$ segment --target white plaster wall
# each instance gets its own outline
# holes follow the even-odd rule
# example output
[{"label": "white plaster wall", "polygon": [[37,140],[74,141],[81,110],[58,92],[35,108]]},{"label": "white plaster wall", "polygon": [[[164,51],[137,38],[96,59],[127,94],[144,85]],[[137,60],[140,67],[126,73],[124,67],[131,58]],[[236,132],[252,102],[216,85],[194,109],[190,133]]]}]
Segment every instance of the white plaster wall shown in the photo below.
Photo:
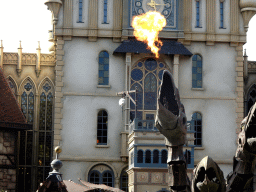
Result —
[{"label": "white plaster wall", "polygon": [[73,0],[73,27],[76,28],[87,28],[88,26],[88,14],[89,10],[88,9],[89,5],[89,1],[87,0],[83,0],[82,18],[82,22],[84,23],[78,23],[79,19],[79,0]]},{"label": "white plaster wall", "polygon": [[[121,115],[121,109],[118,105],[119,97],[109,98],[111,97],[102,97],[80,96],[65,96],[63,104],[63,118],[61,122],[63,126],[62,135],[62,144],[63,148],[62,157],[82,157],[92,159],[112,159],[119,160],[120,156],[120,151],[121,139],[120,134],[122,130],[121,123],[122,120]],[[108,113],[108,148],[98,148],[96,143],[97,139],[97,114],[100,109],[105,109]]]},{"label": "white plaster wall", "polygon": [[192,43],[191,46],[186,47],[194,54],[199,54],[202,56],[203,66],[203,74],[202,78],[204,91],[196,91],[192,90],[192,57],[181,57],[180,61],[179,70],[179,89],[181,97],[183,96],[198,97],[225,97],[236,98],[235,90],[236,88],[236,70],[235,72],[236,64],[236,52],[234,47],[230,47],[228,43],[219,43],[214,46],[206,46],[205,43]]},{"label": "white plaster wall", "polygon": [[224,28],[220,28],[220,1],[218,0],[216,2],[216,33],[221,34],[229,34],[230,32],[230,0],[225,0],[224,3]]},{"label": "white plaster wall", "polygon": [[62,5],[59,11],[58,20],[56,27],[57,28],[61,28],[63,25],[63,7]]},{"label": "white plaster wall", "polygon": [[[85,38],[72,38],[72,41],[66,41],[64,46],[65,54],[64,59],[65,63],[64,68],[64,75],[63,79],[65,85],[63,89],[64,92],[90,93],[101,94],[107,94],[116,95],[116,91],[117,92],[123,91],[124,87],[124,74],[125,64],[123,56],[117,56],[113,55],[114,50],[121,44],[119,43],[113,43],[112,39],[100,39],[96,42],[90,42]],[[110,88],[97,88],[98,82],[98,65],[99,53],[102,51],[107,51],[109,54],[109,82]]]},{"label": "white plaster wall", "polygon": [[113,0],[108,0],[107,9],[107,24],[104,24],[104,0],[98,0],[98,25],[99,29],[106,29],[104,30],[109,29],[110,31],[113,27]]},{"label": "white plaster wall", "polygon": [[193,0],[192,3],[192,21],[191,26],[192,24],[192,30],[193,32],[197,32],[201,33],[206,32],[206,1],[200,0],[200,27],[202,28],[196,28],[196,0]]}]

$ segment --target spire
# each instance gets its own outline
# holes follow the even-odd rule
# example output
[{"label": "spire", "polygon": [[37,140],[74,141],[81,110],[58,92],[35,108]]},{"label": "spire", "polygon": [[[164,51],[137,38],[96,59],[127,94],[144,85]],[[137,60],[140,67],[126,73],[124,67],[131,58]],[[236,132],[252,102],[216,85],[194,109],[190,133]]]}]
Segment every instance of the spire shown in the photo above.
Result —
[{"label": "spire", "polygon": [[40,45],[40,41],[38,41],[38,46],[37,50],[41,50]]},{"label": "spire", "polygon": [[1,46],[0,47],[3,47],[3,40],[1,40]]},{"label": "spire", "polygon": [[21,39],[19,42],[19,48],[17,49],[22,49],[21,43]]},{"label": "spire", "polygon": [[246,49],[244,49],[244,57],[248,57],[246,53]]}]

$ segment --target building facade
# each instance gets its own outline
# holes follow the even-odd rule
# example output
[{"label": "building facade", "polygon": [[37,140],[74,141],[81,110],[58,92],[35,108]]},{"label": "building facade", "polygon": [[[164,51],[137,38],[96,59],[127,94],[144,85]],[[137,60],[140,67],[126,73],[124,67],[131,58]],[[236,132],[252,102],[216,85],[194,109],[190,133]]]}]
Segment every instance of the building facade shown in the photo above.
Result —
[{"label": "building facade", "polygon": [[[157,96],[163,70],[167,69],[173,74],[176,85],[179,89],[181,100],[185,107],[187,118],[191,123],[194,131],[194,163],[196,164],[205,156],[211,156],[219,165],[226,176],[232,169],[232,161],[236,148],[236,135],[239,130],[240,123],[244,116],[244,91],[243,45],[246,41],[246,32],[250,18],[254,15],[256,5],[253,0],[153,0],[156,4],[156,10],[162,13],[167,21],[167,25],[158,36],[172,46],[161,50],[159,60],[149,52],[135,46],[139,44],[134,39],[131,23],[133,17],[154,9],[150,5],[151,0],[49,0],[45,3],[53,14],[53,28],[49,39],[54,43],[51,49],[53,53],[44,57],[47,61],[38,56],[40,49],[33,56],[30,63],[21,56],[21,46],[15,58],[5,63],[4,55],[9,55],[1,50],[1,65],[6,76],[10,77],[17,90],[16,95],[28,120],[31,121],[31,110],[26,110],[25,105],[29,108],[29,95],[35,106],[33,119],[34,131],[23,136],[27,142],[27,146],[34,142],[33,153],[36,154],[29,165],[25,162],[23,166],[27,170],[31,170],[31,175],[38,173],[42,169],[47,171],[49,153],[52,149],[47,141],[52,141],[52,146],[61,145],[63,150],[60,157],[64,165],[61,171],[65,180],[71,179],[76,182],[78,178],[94,183],[102,183],[131,192],[141,190],[135,188],[136,181],[142,179],[141,185],[149,186],[155,181],[153,188],[148,187],[146,191],[166,191],[167,187],[165,174],[167,170],[160,162],[164,156],[164,138],[156,131],[148,130],[140,132],[130,130],[135,118],[135,107],[126,94],[123,108],[118,105],[121,96],[118,92],[134,90],[136,86],[138,90],[136,117],[147,126],[151,124],[155,116]],[[151,166],[145,158],[150,157],[154,163],[154,154],[159,153],[158,167]],[[131,161],[138,161],[139,151],[143,152],[143,161],[131,167]],[[33,135],[33,141],[29,140],[29,134]],[[138,143],[137,151],[131,152]],[[192,54],[184,54],[183,50],[188,51]],[[36,189],[36,184],[32,184],[32,188]],[[127,49],[126,42],[132,49]],[[132,176],[132,169],[137,170]],[[156,179],[150,180],[154,174]],[[32,183],[37,182],[32,177]],[[40,160],[40,153],[44,158]]]}]

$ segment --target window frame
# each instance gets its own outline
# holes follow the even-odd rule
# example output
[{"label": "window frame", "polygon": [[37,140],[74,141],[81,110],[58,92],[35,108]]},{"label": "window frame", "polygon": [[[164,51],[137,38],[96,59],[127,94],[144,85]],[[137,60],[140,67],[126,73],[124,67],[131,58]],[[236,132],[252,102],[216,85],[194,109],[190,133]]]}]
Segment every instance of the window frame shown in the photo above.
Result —
[{"label": "window frame", "polygon": [[195,17],[196,21],[195,28],[201,28],[201,4],[200,0],[196,0],[195,8],[197,9],[195,9],[196,15],[196,19]]},{"label": "window frame", "polygon": [[84,23],[83,20],[83,0],[78,0],[78,22],[76,23]]},{"label": "window frame", "polygon": [[[192,56],[192,89],[203,89],[203,58],[201,54],[200,54],[197,53]],[[198,82],[199,81],[201,80],[201,84],[199,87]],[[200,74],[198,71],[198,69],[201,68],[201,72]],[[196,75],[196,79],[193,79],[193,75]],[[194,66],[194,61],[196,61],[196,66]],[[198,55],[201,59],[202,60],[198,60]],[[196,60],[194,60],[194,58],[196,55]],[[199,76],[199,74],[201,79],[198,78]],[[200,63],[201,61],[201,64]],[[201,67],[200,66],[201,65]]]},{"label": "window frame", "polygon": [[[203,117],[201,112],[196,111],[196,113],[195,111],[192,115],[191,122],[191,126],[193,126],[192,130],[194,130],[195,131],[194,136],[195,140],[194,141],[194,146],[197,147],[202,147],[203,145],[203,141],[202,143],[203,139],[202,134],[203,133],[202,128],[203,128],[202,124],[203,120],[202,122]],[[192,117],[196,114],[199,114],[201,117],[201,119],[194,119],[194,117]],[[197,125],[197,122],[195,124],[195,121],[202,121],[200,122],[201,124],[202,125]],[[200,133],[201,135],[201,137],[199,138],[196,136]],[[201,144],[197,144],[197,140],[200,140]],[[201,130],[200,132],[197,129],[198,126],[199,128],[200,126]],[[196,125],[197,127],[195,127]]]},{"label": "window frame", "polygon": [[103,3],[103,23],[101,24],[109,24],[108,21],[108,0],[104,0]]},{"label": "window frame", "polygon": [[[106,109],[100,109],[99,111],[98,109],[97,118],[97,129],[96,136],[97,134],[96,145],[99,146],[107,146],[108,144],[108,119],[109,117],[108,113]],[[103,125],[101,127],[102,135],[98,135],[99,130],[100,132],[99,128],[99,120],[98,122],[99,117],[103,118],[102,119],[102,123],[100,123],[101,124]],[[98,141],[99,136],[101,138],[106,138],[106,143],[102,142],[101,144],[99,139]],[[102,115],[102,116],[99,116],[100,111],[101,112],[104,113],[105,111],[106,115],[107,116]],[[106,125],[106,135],[105,137],[103,130],[104,132],[104,125]],[[105,123],[103,122],[104,118],[105,117],[106,117],[106,121]],[[102,140],[103,142],[103,139]]]},{"label": "window frame", "polygon": [[[99,53],[98,58],[98,87],[109,87],[109,79],[110,81],[109,76],[110,68],[108,67],[110,67],[109,63],[110,59],[108,51],[104,50],[103,50]],[[101,57],[101,54],[105,54],[106,52],[107,56],[108,57]],[[103,78],[102,81],[103,82],[100,82],[100,78]],[[106,58],[107,60],[107,61],[105,64],[104,61]],[[104,77],[106,72],[108,76]],[[107,82],[104,82],[105,78]],[[101,63],[102,62],[104,63]]]}]

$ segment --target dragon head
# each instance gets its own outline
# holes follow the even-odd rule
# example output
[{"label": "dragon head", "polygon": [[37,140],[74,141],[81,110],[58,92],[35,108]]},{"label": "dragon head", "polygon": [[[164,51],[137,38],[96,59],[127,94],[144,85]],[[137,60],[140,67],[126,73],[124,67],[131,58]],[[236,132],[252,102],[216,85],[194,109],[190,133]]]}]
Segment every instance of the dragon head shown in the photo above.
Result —
[{"label": "dragon head", "polygon": [[160,85],[160,88],[157,109],[156,122],[156,126],[161,133],[167,138],[167,145],[172,146],[184,145],[186,140],[187,125],[187,121],[184,107],[180,100],[179,92],[174,83],[174,80],[170,72],[166,71],[163,72],[161,87]]},{"label": "dragon head", "polygon": [[218,166],[213,160],[213,159],[208,156],[206,156],[199,162],[197,166],[194,170],[194,176],[192,182],[192,192],[225,192],[225,180],[223,174],[223,173]]}]

